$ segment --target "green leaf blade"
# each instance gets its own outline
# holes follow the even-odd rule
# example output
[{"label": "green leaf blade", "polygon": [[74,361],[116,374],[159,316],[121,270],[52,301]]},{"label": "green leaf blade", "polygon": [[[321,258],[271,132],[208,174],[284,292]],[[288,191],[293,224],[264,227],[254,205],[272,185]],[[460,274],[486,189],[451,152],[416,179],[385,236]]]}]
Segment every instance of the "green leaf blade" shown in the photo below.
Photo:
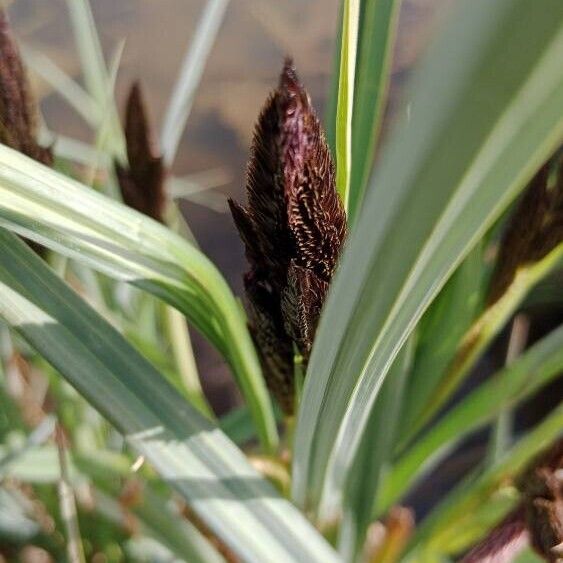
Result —
[{"label": "green leaf blade", "polygon": [[212,263],[194,246],[156,222],[4,146],[0,146],[0,224],[109,275],[137,286],[152,293],[180,310],[218,349],[228,361],[253,414],[258,433],[266,449],[273,449],[277,441],[277,431],[270,399],[263,380],[259,363],[241,310],[225,281]]},{"label": "green leaf blade", "polygon": [[[541,8],[521,0],[503,0],[492,5],[485,0],[464,4],[433,49],[411,85],[411,120],[400,125],[390,140],[372,180],[380,188],[369,193],[342,260],[326,305],[309,366],[297,432],[293,495],[297,503],[315,505],[328,494],[337,499],[371,409],[389,367],[427,306],[460,262],[561,141],[563,134],[563,71],[559,62],[563,53],[563,6],[555,0],[544,0]],[[322,518],[329,518],[337,507],[332,503],[321,508]]]},{"label": "green leaf blade", "polygon": [[547,335],[529,349],[519,358],[499,372],[493,375],[448,412],[425,433],[417,439],[412,446],[400,455],[393,468],[378,510],[379,514],[393,504],[406,492],[413,481],[430,468],[454,445],[458,443],[466,436],[489,422],[505,408],[514,406],[519,402],[531,396],[541,388],[560,376],[563,370],[563,327],[559,327]]},{"label": "green leaf blade", "polygon": [[390,81],[392,52],[397,29],[401,0],[364,0],[361,7],[356,75],[355,82],[352,133],[352,160],[348,211],[350,224],[354,223],[362,203],[368,183],[378,138],[380,134]]},{"label": "green leaf blade", "polygon": [[106,322],[46,267],[23,242],[4,230],[0,230],[0,315],[31,344],[82,394],[123,433],[127,442],[147,459],[170,485],[184,497],[201,519],[245,561],[337,561],[334,552],[298,511],[285,500],[249,465],[241,451],[220,431],[180,396],[176,390]]},{"label": "green leaf blade", "polygon": [[354,105],[354,91],[359,20],[360,14],[360,0],[344,0],[343,11],[343,20],[340,61],[337,108],[336,113],[336,157],[337,167],[336,185],[345,209],[348,210],[349,204],[350,178],[352,166],[352,121]]}]

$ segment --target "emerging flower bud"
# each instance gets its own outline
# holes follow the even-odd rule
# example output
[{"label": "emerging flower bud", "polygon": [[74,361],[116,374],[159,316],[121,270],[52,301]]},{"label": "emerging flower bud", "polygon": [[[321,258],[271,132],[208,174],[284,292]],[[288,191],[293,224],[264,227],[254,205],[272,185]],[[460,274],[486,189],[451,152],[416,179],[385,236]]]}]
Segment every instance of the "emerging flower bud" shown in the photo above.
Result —
[{"label": "emerging flower bud", "polygon": [[530,542],[533,548],[548,561],[560,561],[563,554],[561,550],[563,539],[563,439],[560,439],[547,451],[534,460],[518,480],[517,485],[522,494],[526,526],[530,535]]},{"label": "emerging flower bud", "polygon": [[232,215],[245,246],[250,268],[244,279],[252,332],[261,356],[267,382],[286,413],[292,413],[294,388],[294,346],[306,363],[309,357],[321,310],[346,232],[345,212],[336,191],[334,167],[319,121],[311,105],[309,97],[299,81],[291,61],[287,60],[281,75],[278,88],[269,98],[259,118],[255,131],[247,175],[248,206],[244,207],[233,201],[229,201]]},{"label": "emerging flower bud", "polygon": [[158,221],[163,222],[166,199],[164,189],[164,183],[166,172],[161,155],[159,155],[155,147],[144,101],[139,83],[135,82],[131,87],[126,104],[125,129],[126,147],[129,167],[126,168],[115,162],[115,169],[124,203],[142,213]]},{"label": "emerging flower bud", "polygon": [[501,242],[498,257],[489,292],[489,303],[493,304],[501,297],[512,282],[519,267],[539,261],[563,241],[563,172],[562,168],[563,152],[560,150],[541,168],[530,183],[510,220]]},{"label": "emerging flower bud", "polygon": [[36,141],[37,109],[34,98],[31,94],[18,48],[11,33],[6,13],[0,8],[0,142],[47,166],[51,166],[53,162],[53,156],[50,148],[41,147]]},{"label": "emerging flower bud", "polygon": [[513,561],[521,550],[529,543],[544,560],[554,563],[561,560],[563,553],[563,478],[563,439],[559,439],[546,450],[532,460],[518,478],[515,483],[521,494],[521,503],[475,547],[463,558],[462,563],[501,563]]}]

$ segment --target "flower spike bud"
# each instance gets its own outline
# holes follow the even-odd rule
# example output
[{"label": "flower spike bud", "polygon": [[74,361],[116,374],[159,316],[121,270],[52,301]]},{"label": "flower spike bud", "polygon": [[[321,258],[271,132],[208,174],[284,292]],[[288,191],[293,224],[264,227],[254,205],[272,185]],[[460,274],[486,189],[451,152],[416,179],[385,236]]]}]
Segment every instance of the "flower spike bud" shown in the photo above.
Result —
[{"label": "flower spike bud", "polygon": [[294,378],[293,349],[297,350],[307,364],[321,311],[346,233],[346,215],[336,190],[334,165],[323,132],[308,95],[299,80],[291,59],[286,59],[277,88],[267,101],[256,126],[247,173],[246,189],[248,202],[246,208],[230,199],[231,213],[245,247],[250,268],[245,278],[245,286],[251,329],[261,357],[266,379],[272,391],[286,412],[291,413],[293,406]]},{"label": "flower spike bud", "polygon": [[514,561],[521,550],[529,544],[543,560],[553,563],[560,562],[563,555],[563,469],[563,439],[559,438],[545,450],[533,458],[514,482],[521,495],[521,501],[490,533],[462,559],[462,563],[477,563],[490,562],[501,563]]},{"label": "flower spike bud", "polygon": [[158,221],[163,222],[166,199],[164,189],[164,184],[166,173],[162,157],[158,152],[153,140],[145,103],[139,82],[135,82],[131,87],[126,103],[125,126],[125,132],[127,155],[129,164],[128,169],[115,162],[115,169],[124,203],[142,213]]},{"label": "flower spike bud", "polygon": [[4,10],[0,9],[0,142],[47,166],[51,166],[53,162],[53,157],[51,149],[40,146],[36,141],[37,125],[37,106],[31,93],[19,51],[11,32],[7,16]]},{"label": "flower spike bud", "polygon": [[500,245],[496,266],[491,281],[488,301],[493,305],[505,292],[512,282],[519,268],[541,260],[563,241],[563,150],[560,149],[537,173],[527,187],[506,229]]}]

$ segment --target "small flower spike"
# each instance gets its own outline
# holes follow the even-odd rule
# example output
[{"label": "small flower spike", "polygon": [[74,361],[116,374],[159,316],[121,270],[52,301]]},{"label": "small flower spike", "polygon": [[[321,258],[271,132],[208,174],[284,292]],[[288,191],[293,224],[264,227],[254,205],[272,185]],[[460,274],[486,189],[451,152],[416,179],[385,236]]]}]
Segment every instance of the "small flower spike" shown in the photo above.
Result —
[{"label": "small flower spike", "polygon": [[37,106],[31,93],[19,51],[11,32],[7,16],[4,10],[0,9],[0,142],[47,166],[51,166],[53,162],[53,157],[51,149],[40,146],[36,141],[37,125]]},{"label": "small flower spike", "polygon": [[561,148],[538,172],[532,180],[523,195],[508,225],[501,242],[495,270],[492,277],[489,294],[489,303],[493,304],[502,296],[514,279],[518,268],[539,261],[563,241],[563,151]]},{"label": "small flower spike", "polygon": [[250,268],[244,279],[251,330],[261,357],[266,379],[270,388],[287,414],[292,413],[294,401],[294,355],[296,350],[307,364],[321,311],[346,233],[346,215],[336,190],[334,165],[319,121],[313,109],[308,95],[299,81],[292,61],[287,59],[281,75],[278,87],[268,100],[259,118],[255,131],[247,173],[247,207],[229,200],[232,215],[245,247]]},{"label": "small flower spike", "polygon": [[515,484],[521,495],[521,503],[511,512],[475,547],[463,558],[462,563],[508,563],[515,560],[520,551],[529,545],[546,561],[553,563],[563,560],[563,439],[559,438],[545,451],[532,460],[516,480]]},{"label": "small flower spike", "polygon": [[142,213],[158,221],[163,223],[166,200],[164,189],[164,184],[166,173],[162,157],[155,147],[140,84],[136,81],[131,87],[126,105],[125,128],[126,147],[129,166],[125,167],[115,162],[115,169],[124,203]]},{"label": "small flower spike", "polygon": [[543,556],[546,561],[560,561],[563,556],[563,438],[557,441],[530,464],[526,471],[522,474],[517,482],[517,486],[522,494],[524,510],[524,517],[530,536],[530,543],[539,555]]}]

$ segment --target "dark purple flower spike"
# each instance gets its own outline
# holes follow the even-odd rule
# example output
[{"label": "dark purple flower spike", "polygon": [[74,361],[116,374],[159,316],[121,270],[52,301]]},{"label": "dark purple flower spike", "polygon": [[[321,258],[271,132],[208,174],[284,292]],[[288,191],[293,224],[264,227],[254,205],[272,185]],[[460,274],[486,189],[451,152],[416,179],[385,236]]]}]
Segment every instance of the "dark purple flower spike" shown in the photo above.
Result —
[{"label": "dark purple flower spike", "polygon": [[0,142],[47,166],[51,166],[53,162],[53,157],[51,149],[40,146],[36,141],[37,129],[37,107],[34,98],[31,94],[27,78],[18,49],[10,29],[7,16],[4,10],[0,9]]},{"label": "dark purple flower spike", "polygon": [[298,352],[307,364],[320,314],[346,233],[346,215],[336,190],[334,165],[319,121],[311,105],[309,97],[299,81],[291,60],[286,60],[278,87],[268,100],[259,118],[255,131],[248,168],[246,189],[248,201],[246,208],[230,199],[231,212],[246,249],[246,254],[250,267],[244,279],[251,330],[260,354],[267,383],[286,413],[292,413],[294,389],[294,351]]},{"label": "dark purple flower spike", "polygon": [[125,204],[158,221],[163,222],[166,200],[164,185],[166,171],[162,157],[158,152],[152,137],[152,133],[145,104],[139,82],[135,82],[131,87],[126,104],[125,125],[125,133],[128,162],[129,166],[125,167],[116,162],[115,169],[123,200]]}]

